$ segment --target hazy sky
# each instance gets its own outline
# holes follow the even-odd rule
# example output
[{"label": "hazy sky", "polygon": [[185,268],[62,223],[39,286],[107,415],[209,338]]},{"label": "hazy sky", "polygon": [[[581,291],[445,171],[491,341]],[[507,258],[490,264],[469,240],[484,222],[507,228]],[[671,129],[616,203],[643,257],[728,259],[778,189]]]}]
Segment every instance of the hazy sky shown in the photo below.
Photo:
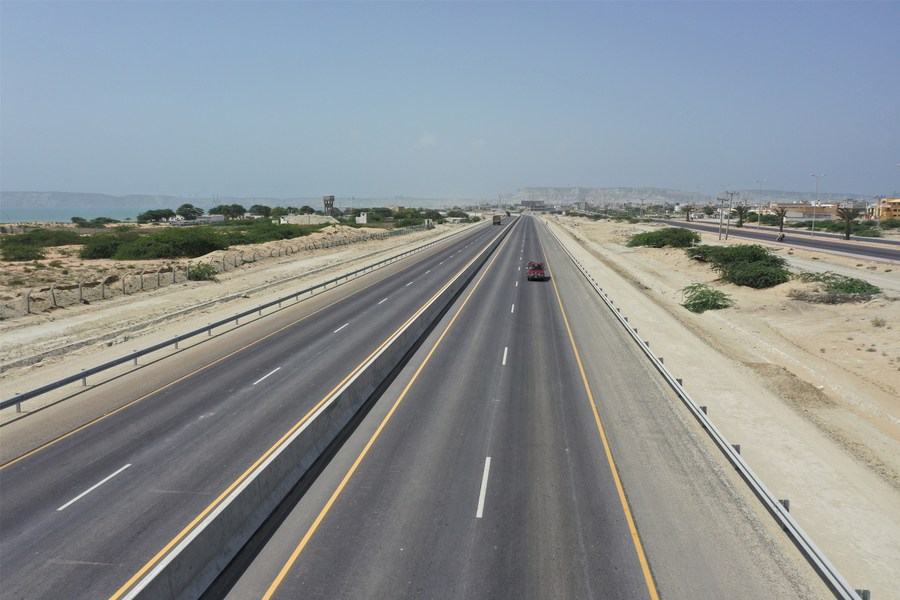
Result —
[{"label": "hazy sky", "polygon": [[823,173],[820,191],[871,194],[900,192],[900,2],[546,2],[19,2],[4,0],[0,4],[0,176],[2,190],[288,197],[407,196],[489,198],[527,186],[658,186],[715,194],[727,189],[815,190],[814,173]]}]

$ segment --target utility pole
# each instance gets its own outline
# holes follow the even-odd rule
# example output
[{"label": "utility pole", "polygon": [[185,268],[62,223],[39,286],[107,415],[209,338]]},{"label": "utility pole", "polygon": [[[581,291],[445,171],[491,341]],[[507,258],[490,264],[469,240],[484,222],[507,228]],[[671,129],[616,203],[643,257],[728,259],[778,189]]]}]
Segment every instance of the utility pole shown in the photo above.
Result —
[{"label": "utility pole", "polygon": [[720,201],[719,220],[718,235],[719,235],[718,239],[721,240],[722,238],[722,232],[723,218],[724,218],[723,214],[723,210],[725,198],[717,197],[716,199]]},{"label": "utility pole", "polygon": [[815,202],[813,206],[813,215],[811,231],[811,237],[813,237],[815,232],[816,212],[816,207],[818,203],[819,199],[819,182],[820,178],[825,176],[825,174],[813,174],[809,175],[816,178],[816,191]]},{"label": "utility pole", "polygon": [[725,240],[727,240],[729,235],[730,222],[731,212],[733,208],[733,200],[734,196],[739,194],[739,192],[731,192],[725,191],[724,193],[729,196],[729,209],[726,224],[725,236]]},{"label": "utility pole", "polygon": [[[759,194],[758,203],[758,207],[762,206],[759,204],[761,197],[761,190],[762,184],[768,181],[764,179],[757,179],[756,182],[758,185]],[[761,227],[761,218],[762,214],[759,208],[757,210],[757,217],[758,231]]]}]

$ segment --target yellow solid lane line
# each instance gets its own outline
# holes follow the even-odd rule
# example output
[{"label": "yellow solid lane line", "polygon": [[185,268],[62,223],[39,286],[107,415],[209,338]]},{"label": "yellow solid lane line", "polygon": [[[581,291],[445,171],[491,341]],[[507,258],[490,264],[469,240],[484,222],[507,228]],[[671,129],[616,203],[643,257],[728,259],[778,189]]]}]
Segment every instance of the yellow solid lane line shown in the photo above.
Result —
[{"label": "yellow solid lane line", "polygon": [[270,600],[329,511],[347,484],[355,473],[358,467],[421,373],[475,292],[494,263],[511,236],[507,235],[500,247],[491,260],[478,280],[440,336],[399,396],[364,447],[327,502],[279,572],[264,595],[262,600]]},{"label": "yellow solid lane line", "polygon": [[[455,275],[434,295],[418,309],[398,328],[389,336],[367,357],[360,363],[339,383],[311,409],[274,444],[233,482],[211,503],[171,540],[166,545],[111,596],[109,600],[116,600],[126,594],[135,583],[149,571],[158,564],[163,557],[184,538],[207,516],[262,463],[273,453],[298,429],[338,390],[349,380],[406,326],[421,310],[442,293],[453,280]],[[472,258],[457,274],[457,275],[466,269],[476,258]]]},{"label": "yellow solid lane line", "polygon": [[[628,502],[609,445],[587,377],[574,338],[558,289],[555,279],[547,261],[546,266],[564,322],[589,402],[615,484],[644,577],[651,600],[658,600],[659,597],[652,576]],[[538,237],[542,250],[542,254],[547,257],[542,243]]]}]

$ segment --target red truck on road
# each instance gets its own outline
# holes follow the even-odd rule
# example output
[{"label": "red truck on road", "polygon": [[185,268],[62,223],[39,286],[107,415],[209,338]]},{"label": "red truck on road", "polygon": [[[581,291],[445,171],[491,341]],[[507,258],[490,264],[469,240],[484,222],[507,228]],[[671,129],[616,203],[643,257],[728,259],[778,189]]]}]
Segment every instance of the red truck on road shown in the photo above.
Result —
[{"label": "red truck on road", "polygon": [[544,281],[546,278],[543,261],[530,261],[527,266],[527,279],[530,281]]}]

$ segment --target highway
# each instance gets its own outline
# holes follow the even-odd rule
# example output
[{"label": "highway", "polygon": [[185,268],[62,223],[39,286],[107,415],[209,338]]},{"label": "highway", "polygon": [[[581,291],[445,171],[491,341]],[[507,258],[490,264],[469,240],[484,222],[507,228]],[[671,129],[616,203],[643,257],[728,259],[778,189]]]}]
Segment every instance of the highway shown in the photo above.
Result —
[{"label": "highway", "polygon": [[[875,238],[863,238],[851,235],[851,240],[845,240],[842,235],[785,228],[785,240],[776,243],[777,229],[768,227],[761,229],[745,223],[741,228],[731,225],[728,230],[728,236],[807,249],[850,254],[873,259],[883,260],[900,261],[900,241]],[[681,227],[709,233],[719,233],[719,223],[691,221],[656,220],[655,222],[670,226]],[[725,224],[721,228],[723,240],[725,235]]]},{"label": "highway", "polygon": [[0,468],[0,573],[3,598],[109,597],[259,458],[440,287],[488,244],[502,229],[484,226],[395,267],[369,276],[263,319],[258,327],[226,335],[191,352],[180,353],[87,392],[77,402],[88,402],[91,396],[111,396],[120,410],[24,455],[14,440],[28,436],[28,418],[4,429],[4,462]]},{"label": "highway", "polygon": [[[578,274],[541,223],[525,217],[517,222],[494,258],[459,297],[364,420],[305,493],[267,533],[265,541],[230,575],[229,588],[210,597],[275,598],[821,598],[830,596],[704,434]],[[553,278],[547,282],[527,282],[523,268],[527,261],[545,258]]]}]

